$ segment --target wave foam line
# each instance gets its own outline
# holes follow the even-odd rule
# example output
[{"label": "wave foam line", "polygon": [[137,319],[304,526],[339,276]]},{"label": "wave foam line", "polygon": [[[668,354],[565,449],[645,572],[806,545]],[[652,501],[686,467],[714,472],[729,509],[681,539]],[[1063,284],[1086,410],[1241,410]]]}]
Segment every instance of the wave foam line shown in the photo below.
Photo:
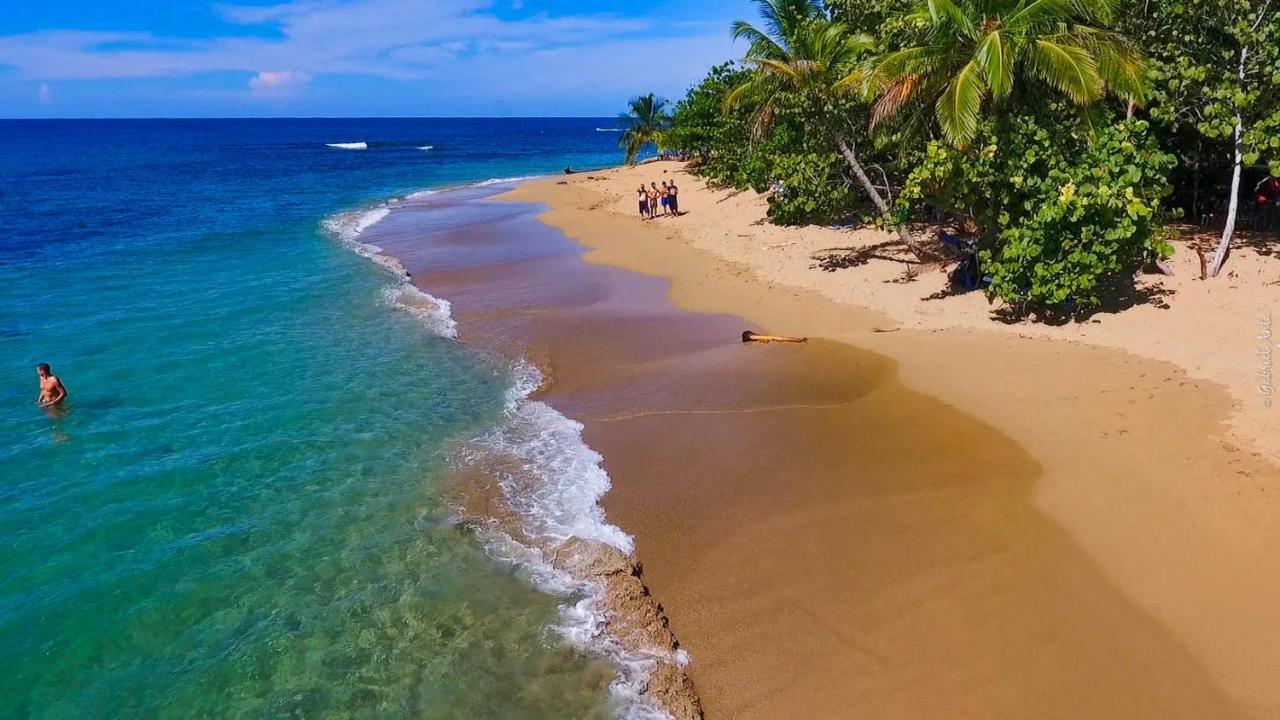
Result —
[{"label": "wave foam line", "polygon": [[367,142],[361,141],[359,142],[350,142],[326,143],[326,146],[331,148],[347,150],[366,150],[368,147]]},{"label": "wave foam line", "polygon": [[386,204],[373,208],[339,213],[326,219],[322,224],[330,233],[355,253],[368,259],[382,269],[397,277],[398,283],[383,290],[383,301],[389,306],[408,313],[416,318],[436,335],[457,339],[457,324],[451,314],[451,304],[446,300],[435,297],[412,284],[410,274],[399,260],[385,254],[380,246],[362,242],[358,238],[369,228],[389,215],[390,209]]},{"label": "wave foam line", "polygon": [[557,544],[574,538],[602,543],[629,555],[634,549],[633,537],[607,521],[599,501],[611,487],[611,481],[602,466],[603,457],[586,444],[582,437],[583,425],[565,416],[547,404],[528,398],[542,383],[542,375],[534,365],[520,360],[512,370],[514,385],[508,395],[505,421],[479,438],[479,444],[489,451],[517,460],[525,471],[518,475],[506,474],[498,480],[507,502],[524,519],[526,534]]},{"label": "wave foam line", "polygon": [[673,720],[672,715],[649,694],[650,679],[660,662],[683,668],[690,662],[685,650],[666,651],[655,648],[630,649],[610,633],[605,586],[599,580],[581,577],[558,567],[542,550],[516,541],[490,520],[475,527],[476,534],[490,557],[518,569],[529,583],[540,591],[567,600],[558,607],[557,618],[549,630],[580,651],[607,660],[618,669],[618,676],[609,684],[609,691],[618,706],[620,720]]},{"label": "wave foam line", "polygon": [[[610,661],[619,671],[610,688],[623,720],[663,720],[673,717],[653,694],[652,677],[686,666],[689,657],[682,650],[652,647],[644,642],[616,637],[609,629],[609,582],[590,568],[606,555],[609,567],[629,566],[634,544],[632,536],[608,522],[599,501],[612,485],[599,454],[583,441],[583,425],[532,397],[544,380],[534,364],[522,360],[510,367],[511,382],[502,421],[463,447],[463,464],[495,455],[513,461],[517,469],[498,473],[497,481],[507,505],[521,517],[521,535],[530,539],[529,543],[518,542],[489,519],[477,530],[485,550],[495,559],[517,566],[537,589],[566,599],[551,630],[575,647]],[[448,301],[433,296],[412,285],[406,268],[376,245],[359,240],[365,231],[390,214],[391,201],[381,206],[336,214],[324,221],[324,227],[347,247],[397,277],[398,283],[383,290],[384,301],[390,306],[414,315],[434,333],[456,339],[457,327]],[[514,182],[528,178],[497,178],[473,184],[479,186]],[[632,572],[617,572],[610,576],[632,578]]]},{"label": "wave foam line", "polygon": [[[612,485],[599,453],[587,445],[582,435],[583,425],[543,402],[530,399],[543,382],[542,373],[531,363],[523,360],[513,363],[503,422],[477,436],[463,451],[462,464],[483,463],[486,457],[500,459],[493,472],[505,504],[520,517],[522,543],[500,528],[495,520],[483,521],[477,531],[488,554],[498,560],[516,566],[539,590],[566,599],[551,630],[580,650],[610,661],[619,671],[610,688],[624,720],[659,720],[673,717],[654,693],[654,678],[665,671],[668,681],[674,667],[680,675],[690,659],[683,650],[651,646],[648,636],[619,637],[610,626],[610,602],[629,592],[646,594],[632,560],[634,537],[608,521],[599,502]],[[618,587],[619,578],[627,578],[635,587]]]}]

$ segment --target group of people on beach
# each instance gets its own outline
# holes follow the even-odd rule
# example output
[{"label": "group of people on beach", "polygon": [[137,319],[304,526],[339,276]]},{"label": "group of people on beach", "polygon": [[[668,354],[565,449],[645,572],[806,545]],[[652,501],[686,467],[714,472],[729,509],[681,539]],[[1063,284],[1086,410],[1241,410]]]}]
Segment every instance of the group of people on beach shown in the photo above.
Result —
[{"label": "group of people on beach", "polygon": [[674,180],[669,182],[664,181],[660,185],[652,182],[647,189],[642,183],[637,189],[639,212],[642,219],[651,219],[660,215],[679,216],[678,195],[679,191]]}]

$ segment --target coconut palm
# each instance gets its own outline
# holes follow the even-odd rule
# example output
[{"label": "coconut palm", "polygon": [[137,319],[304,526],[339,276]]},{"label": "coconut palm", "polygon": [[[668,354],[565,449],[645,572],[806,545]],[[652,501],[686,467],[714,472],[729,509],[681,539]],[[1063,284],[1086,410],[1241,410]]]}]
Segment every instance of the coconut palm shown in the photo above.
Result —
[{"label": "coconut palm", "polygon": [[629,165],[634,164],[639,151],[647,144],[654,143],[660,152],[664,149],[667,133],[670,127],[670,116],[666,111],[667,101],[651,93],[631,99],[629,103],[629,110],[618,117],[623,130],[619,143],[626,151],[625,163]]},{"label": "coconut palm", "polygon": [[[852,32],[845,24],[828,18],[821,4],[815,0],[757,0],[764,22],[764,30],[743,20],[735,22],[733,28],[734,38],[748,40],[749,47],[743,62],[756,68],[750,77],[725,97],[726,110],[742,105],[754,108],[753,131],[757,138],[771,131],[779,104],[788,93],[809,94],[818,98],[835,100],[863,94],[867,72],[865,57],[875,44],[870,37]],[[869,177],[857,155],[855,143],[850,135],[838,130],[840,122],[832,122],[834,142],[867,195],[882,215],[889,214],[889,206]],[[917,257],[924,259],[930,256],[904,228],[899,235]]]},{"label": "coconut palm", "polygon": [[1141,56],[1121,35],[1102,28],[1112,19],[1114,0],[919,0],[907,18],[925,26],[924,43],[886,54],[877,64],[872,79],[880,97],[872,112],[872,125],[898,114],[904,106],[927,112],[930,107],[946,139],[962,146],[975,136],[981,115],[1021,95],[1053,91],[1082,107],[1096,101],[1109,91],[1132,103],[1141,102],[1146,89]]}]

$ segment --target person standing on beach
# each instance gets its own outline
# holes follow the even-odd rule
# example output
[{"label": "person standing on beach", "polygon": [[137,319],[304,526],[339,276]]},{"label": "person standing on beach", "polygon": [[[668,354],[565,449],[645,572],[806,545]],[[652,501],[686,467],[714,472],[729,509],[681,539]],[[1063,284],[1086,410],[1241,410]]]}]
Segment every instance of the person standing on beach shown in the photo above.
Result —
[{"label": "person standing on beach", "polygon": [[664,215],[670,214],[669,201],[669,191],[667,183],[664,180],[661,184],[660,194],[661,192],[661,203]]},{"label": "person standing on beach", "polygon": [[668,206],[673,216],[677,216],[680,214],[678,208],[678,189],[674,180],[672,180],[668,186]]},{"label": "person standing on beach", "polygon": [[66,398],[68,394],[66,388],[58,377],[52,374],[50,365],[46,363],[41,363],[35,366],[39,380],[40,392],[37,404],[42,407],[52,407],[60,405]]},{"label": "person standing on beach", "polygon": [[651,182],[649,195],[650,213],[651,218],[656,216],[659,202],[661,196],[659,191],[655,182]]},{"label": "person standing on beach", "polygon": [[638,189],[638,199],[639,213],[642,219],[647,219],[649,215],[649,197],[645,188],[642,183]]}]

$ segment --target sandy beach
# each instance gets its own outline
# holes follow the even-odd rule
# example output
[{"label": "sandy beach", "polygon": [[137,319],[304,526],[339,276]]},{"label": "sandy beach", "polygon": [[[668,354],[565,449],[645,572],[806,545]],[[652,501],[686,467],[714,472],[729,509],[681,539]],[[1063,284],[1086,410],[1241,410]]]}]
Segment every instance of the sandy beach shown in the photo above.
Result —
[{"label": "sandy beach", "polygon": [[[604,501],[610,520],[634,534],[644,578],[692,662],[687,668],[708,717],[1268,718],[1280,711],[1280,633],[1273,616],[1280,580],[1273,554],[1280,545],[1277,420],[1258,389],[1260,330],[1279,305],[1275,258],[1246,247],[1232,257],[1231,275],[1211,284],[1196,280],[1194,253],[1180,253],[1173,277],[1143,284],[1158,301],[1065,327],[997,323],[980,295],[924,300],[945,285],[936,269],[906,276],[903,258],[876,232],[764,225],[762,198],[706,188],[674,163],[527,182],[508,197],[547,206],[542,219],[587,247],[586,260],[651,276],[579,289],[577,306],[605,321],[586,325],[579,314],[548,313],[524,341],[554,374],[547,401],[584,423],[587,442],[601,453],[615,487]],[[641,222],[630,200],[636,183],[679,177],[684,216]],[[807,347],[750,347],[735,343],[744,328],[814,337]],[[433,291],[454,298],[467,284],[443,287],[426,279]],[[468,300],[458,297],[455,308],[465,328]]]}]

